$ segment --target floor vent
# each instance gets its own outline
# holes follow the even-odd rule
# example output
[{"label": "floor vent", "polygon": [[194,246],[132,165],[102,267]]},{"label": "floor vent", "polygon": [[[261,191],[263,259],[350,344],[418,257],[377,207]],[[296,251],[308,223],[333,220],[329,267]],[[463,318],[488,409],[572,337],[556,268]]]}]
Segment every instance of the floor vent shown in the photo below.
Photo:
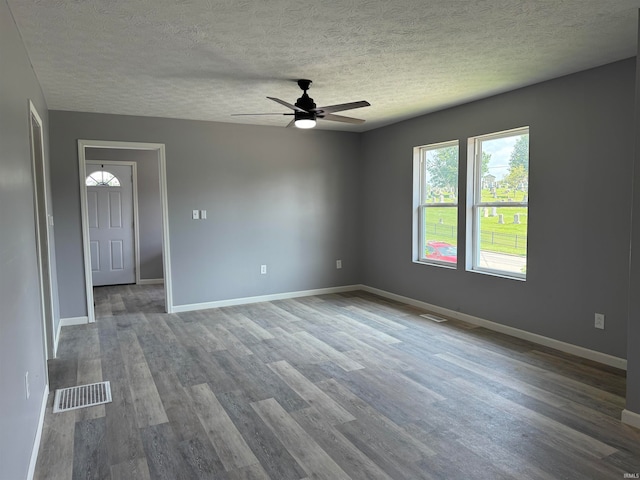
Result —
[{"label": "floor vent", "polygon": [[447,319],[433,315],[434,314],[423,314],[419,316],[422,317],[438,323],[442,323],[447,321]]},{"label": "floor vent", "polygon": [[94,406],[111,402],[112,400],[110,385],[109,381],[60,389],[56,390],[53,411],[55,413],[68,411],[86,407]]}]

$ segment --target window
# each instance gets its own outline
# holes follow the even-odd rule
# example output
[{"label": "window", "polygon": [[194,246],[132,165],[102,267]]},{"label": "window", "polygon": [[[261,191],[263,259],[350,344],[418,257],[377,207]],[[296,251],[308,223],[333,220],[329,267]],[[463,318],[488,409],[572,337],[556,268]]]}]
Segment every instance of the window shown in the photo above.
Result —
[{"label": "window", "polygon": [[414,261],[455,267],[457,263],[458,188],[459,152],[458,141],[423,146],[414,148],[414,202],[415,206],[414,237]]},{"label": "window", "polygon": [[116,176],[107,171],[101,170],[103,171],[96,171],[87,176],[86,181],[86,186],[101,186],[118,187],[120,186],[120,182]]},{"label": "window", "polygon": [[529,177],[529,129],[526,127],[469,139],[468,172],[469,183],[467,222],[467,268],[471,270],[526,279],[527,257],[528,197]]}]

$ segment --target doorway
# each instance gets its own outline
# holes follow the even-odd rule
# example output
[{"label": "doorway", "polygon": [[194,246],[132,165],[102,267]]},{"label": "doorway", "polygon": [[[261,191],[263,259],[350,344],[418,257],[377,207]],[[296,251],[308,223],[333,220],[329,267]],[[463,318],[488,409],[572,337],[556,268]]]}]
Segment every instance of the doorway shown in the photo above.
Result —
[{"label": "doorway", "polygon": [[[164,275],[164,310],[168,313],[172,313],[173,309],[172,297],[169,241],[166,176],[165,144],[84,140],[78,140],[78,149],[80,180],[80,190],[81,202],[85,281],[87,304],[87,316],[89,322],[94,322],[96,317],[94,304],[92,258],[96,258],[99,249],[97,245],[92,245],[92,241],[90,229],[90,215],[89,208],[95,208],[95,204],[89,205],[87,179],[89,172],[87,166],[97,163],[104,164],[105,168],[109,161],[93,162],[87,161],[87,150],[105,149],[126,150],[142,150],[154,152],[157,163],[159,176],[160,199],[162,214],[162,264]],[[116,266],[120,266],[119,260],[120,244],[116,240],[113,260],[108,255],[104,257],[107,261],[114,261]],[[135,273],[133,283],[140,283],[139,274]],[[107,251],[111,248],[110,240],[106,238]],[[134,239],[134,249],[137,250],[137,243]],[[123,162],[111,162],[116,165]],[[135,194],[132,201],[135,202]],[[137,254],[132,258],[138,258]],[[108,188],[103,191],[108,192]]]},{"label": "doorway", "polygon": [[89,227],[92,275],[92,286],[131,284],[136,283],[135,263],[138,255],[134,247],[137,243],[136,229],[137,223],[137,215],[134,209],[136,184],[135,163],[131,162],[105,163],[86,161],[87,175],[85,182],[87,191],[87,218]]},{"label": "doorway", "polygon": [[43,322],[44,353],[46,359],[56,357],[55,347],[57,343],[54,339],[54,310],[53,301],[54,297],[52,289],[53,285],[51,268],[50,239],[49,225],[52,219],[49,213],[47,198],[46,178],[42,121],[33,103],[29,101],[29,128],[31,144],[32,170],[34,193],[34,213],[35,217],[37,260],[40,288],[41,307]]}]

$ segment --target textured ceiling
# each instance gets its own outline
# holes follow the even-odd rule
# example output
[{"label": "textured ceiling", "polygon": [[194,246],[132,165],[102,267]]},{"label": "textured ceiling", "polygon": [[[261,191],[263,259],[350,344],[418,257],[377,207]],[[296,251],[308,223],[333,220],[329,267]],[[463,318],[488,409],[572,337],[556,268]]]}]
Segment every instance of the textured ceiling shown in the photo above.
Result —
[{"label": "textured ceiling", "polygon": [[365,119],[367,123],[357,126],[323,121],[318,127],[361,131],[635,55],[639,0],[267,0],[7,0],[51,109],[166,117],[285,126],[291,118],[282,116],[232,117],[231,113],[286,112],[285,108],[265,98],[272,95],[293,103],[301,92],[291,79],[308,78],[314,82],[309,93],[319,106],[367,99],[373,106],[341,113]]}]

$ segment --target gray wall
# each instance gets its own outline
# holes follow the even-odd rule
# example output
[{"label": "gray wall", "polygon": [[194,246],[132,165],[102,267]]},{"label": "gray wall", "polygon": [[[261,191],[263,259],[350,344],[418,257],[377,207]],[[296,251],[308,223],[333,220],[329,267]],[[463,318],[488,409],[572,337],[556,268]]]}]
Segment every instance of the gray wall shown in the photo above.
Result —
[{"label": "gray wall", "polygon": [[[634,131],[635,151],[633,181],[632,240],[631,244],[632,252],[630,264],[629,306],[627,352],[628,369],[627,374],[627,410],[640,414],[640,285],[640,133],[640,61],[636,66],[636,88],[635,107],[636,119]],[[640,52],[640,35],[638,47]]]},{"label": "gray wall", "polygon": [[[86,316],[81,238],[77,154],[77,139],[92,139],[164,143],[166,147],[170,238],[174,306],[242,297],[354,284],[360,281],[359,219],[360,215],[360,136],[354,133],[289,129],[167,119],[50,111],[52,178],[58,240],[57,251],[61,317]],[[192,209],[207,209],[208,220],[191,220]],[[260,264],[268,264],[268,275],[260,275]],[[343,269],[335,270],[335,259],[343,259]]]},{"label": "gray wall", "polygon": [[[0,383],[2,390],[0,397],[0,477],[11,479],[26,478],[47,380],[45,369],[43,323],[39,299],[39,281],[37,267],[31,158],[29,132],[29,112],[28,99],[32,100],[43,121],[45,136],[45,155],[48,159],[47,136],[47,106],[6,2],[1,0],[0,7],[0,213]],[[29,372],[31,395],[28,401],[25,396],[25,374]],[[55,274],[55,261],[52,266]]]},{"label": "gray wall", "polygon": [[[385,290],[619,357],[626,357],[628,274],[633,140],[635,59],[630,59],[364,133],[363,143],[363,184],[364,218],[363,283]],[[526,282],[412,263],[412,150],[414,146],[459,139],[461,146],[461,172],[466,172],[466,138],[526,125],[530,126],[530,181],[528,269]],[[606,330],[595,330],[594,312],[606,313]],[[460,201],[464,206],[466,197],[462,186]],[[459,225],[465,225],[462,208]]]},{"label": "gray wall", "polygon": [[136,163],[137,171],[137,182],[139,225],[139,236],[140,276],[141,280],[150,279],[163,279],[162,248],[162,212],[160,190],[160,182],[158,162],[158,156],[156,152],[152,151],[125,149],[87,148],[85,154],[86,160],[119,161],[128,161]]}]

